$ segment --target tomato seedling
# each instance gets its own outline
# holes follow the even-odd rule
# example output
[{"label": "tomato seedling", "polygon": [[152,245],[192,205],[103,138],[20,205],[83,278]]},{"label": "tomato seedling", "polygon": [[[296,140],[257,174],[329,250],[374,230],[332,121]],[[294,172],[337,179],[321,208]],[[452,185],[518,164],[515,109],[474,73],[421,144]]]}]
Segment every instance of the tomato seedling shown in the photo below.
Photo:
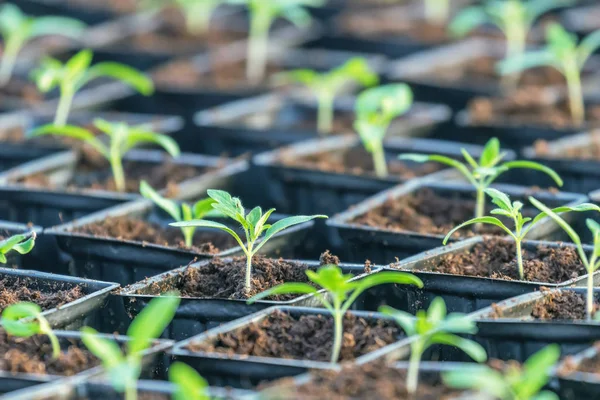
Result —
[{"label": "tomato seedling", "polygon": [[35,247],[36,233],[34,232],[27,233],[14,235],[4,240],[0,241],[0,263],[5,264],[7,260],[6,254],[11,251],[15,251],[21,254],[26,254],[30,252]]},{"label": "tomato seedling", "polygon": [[170,365],[168,372],[170,382],[174,384],[176,388],[173,396],[173,400],[211,400],[210,396],[207,394],[208,388],[208,383],[195,369],[184,363],[177,361]]},{"label": "tomato seedling", "polygon": [[2,326],[9,335],[28,338],[37,335],[46,335],[50,341],[52,349],[52,358],[57,359],[60,355],[61,350],[58,338],[53,331],[49,323],[43,315],[39,305],[29,302],[22,302],[10,305],[3,310],[0,322]]}]

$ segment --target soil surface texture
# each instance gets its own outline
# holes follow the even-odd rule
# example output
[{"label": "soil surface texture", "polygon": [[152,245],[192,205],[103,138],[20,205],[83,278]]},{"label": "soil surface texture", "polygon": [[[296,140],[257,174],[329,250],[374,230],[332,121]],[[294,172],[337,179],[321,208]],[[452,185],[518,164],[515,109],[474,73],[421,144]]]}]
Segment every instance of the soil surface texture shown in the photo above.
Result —
[{"label": "soil surface texture", "polygon": [[29,287],[32,286],[27,278],[19,279],[15,279],[4,278],[0,280],[0,314],[7,306],[21,302],[31,302],[40,306],[44,311],[67,304],[85,296],[85,294],[80,286],[76,286],[68,289],[63,288],[61,284],[54,288],[50,288],[46,291],[34,290]]},{"label": "soil surface texture", "polygon": [[[196,352],[212,352],[253,356],[320,361],[326,362],[330,359],[333,342],[334,329],[333,318],[328,315],[303,315],[297,318],[285,312],[277,311],[258,322],[249,324],[241,328],[220,335],[210,342],[192,343],[188,346],[189,350]],[[373,320],[367,320],[348,314],[344,318],[344,335],[342,349],[340,355],[340,361],[349,361],[397,341],[402,332],[393,321]]]},{"label": "soil surface texture", "polygon": [[591,160],[600,160],[600,131],[593,131],[588,133],[589,138],[590,140],[580,145],[572,142],[565,145],[561,145],[559,148],[551,149],[550,146],[551,142],[543,140],[539,140],[535,142],[534,147],[535,152],[538,157],[553,159],[568,159]]},{"label": "soil surface texture", "polygon": [[567,376],[575,372],[589,373],[590,374],[600,375],[600,342],[596,342],[594,346],[597,352],[593,357],[584,359],[580,362],[575,362],[574,357],[570,356],[565,357],[564,361],[561,367],[558,371],[559,376]]},{"label": "soil surface texture", "polygon": [[36,86],[32,83],[21,80],[17,78],[12,78],[0,91],[0,98],[4,107],[11,105],[13,108],[23,104],[28,105],[33,105],[41,103],[44,99],[44,96],[37,90]]},{"label": "soil surface texture", "polygon": [[[535,306],[532,311],[531,316],[540,320],[585,320],[587,315],[586,312],[586,299],[582,294],[566,290],[558,292],[553,292],[545,297],[539,302]],[[598,304],[594,304],[594,313],[599,309]]]}]

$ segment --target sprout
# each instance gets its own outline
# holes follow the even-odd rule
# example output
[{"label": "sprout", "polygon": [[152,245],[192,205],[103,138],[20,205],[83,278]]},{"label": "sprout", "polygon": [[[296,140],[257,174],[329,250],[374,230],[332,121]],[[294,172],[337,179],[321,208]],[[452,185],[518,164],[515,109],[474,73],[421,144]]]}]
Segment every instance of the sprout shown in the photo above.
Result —
[{"label": "sprout", "polygon": [[176,7],[185,18],[186,28],[187,32],[193,35],[202,35],[208,32],[210,25],[210,21],[216,9],[229,0],[145,0],[141,0],[140,4],[142,8],[157,11],[170,7]]},{"label": "sprout", "polygon": [[375,72],[373,72],[364,58],[356,57],[349,60],[340,66],[325,73],[320,73],[316,71],[307,69],[300,69],[277,74],[274,78],[278,81],[286,82],[293,81],[301,83],[305,85],[316,95],[318,102],[318,132],[322,134],[327,134],[331,133],[333,125],[334,109],[333,109],[335,97],[344,86],[351,82],[355,82],[365,86],[371,86],[377,84],[379,80]]},{"label": "sprout", "polygon": [[4,240],[0,241],[0,263],[5,264],[7,260],[6,254],[11,251],[15,251],[21,254],[26,254],[30,252],[34,248],[36,236],[35,232],[14,235]]},{"label": "sprout", "polygon": [[[179,204],[175,201],[163,197],[150,186],[145,180],[140,181],[140,193],[146,198],[150,199],[153,203],[166,212],[177,222],[187,221],[191,221],[195,219],[201,219],[214,211],[212,205],[216,202],[212,199],[208,198],[197,201],[193,206],[187,203],[183,203]],[[196,227],[182,227],[181,230],[185,240],[186,247],[192,247],[194,234]]]},{"label": "sprout", "polygon": [[335,265],[327,265],[320,268],[315,272],[311,270],[306,271],[309,280],[326,291],[328,296],[324,296],[313,286],[307,283],[284,283],[271,288],[249,299],[248,304],[273,295],[284,294],[313,294],[332,315],[334,319],[334,342],[330,362],[337,364],[342,345],[343,331],[343,317],[351,306],[361,293],[370,288],[378,285],[391,283],[413,285],[422,288],[424,283],[417,277],[409,273],[387,272],[382,272],[368,276],[356,281],[349,281],[353,278],[353,274],[343,274],[341,269]]},{"label": "sprout", "polygon": [[[552,218],[568,235],[576,246],[579,257],[588,272],[587,285],[587,293],[586,306],[587,320],[591,322],[593,311],[593,295],[594,281],[593,274],[600,266],[600,224],[591,219],[586,219],[586,224],[593,236],[593,250],[589,258],[585,254],[580,237],[567,222],[552,210],[539,201],[532,197],[529,197],[529,201],[536,207]],[[597,206],[593,209],[598,211]]]},{"label": "sprout", "polygon": [[311,20],[311,14],[304,8],[308,6],[321,6],[325,0],[281,0],[275,1],[253,0],[227,0],[231,3],[236,4],[245,4],[249,11],[250,15],[250,27],[248,43],[247,68],[247,79],[252,83],[256,84],[261,82],[264,78],[266,68],[268,47],[268,36],[270,28],[276,18],[281,17],[287,19],[297,26],[307,26]]},{"label": "sprout", "polygon": [[558,186],[562,186],[563,182],[559,175],[552,169],[536,162],[519,160],[513,161],[509,161],[501,163],[506,154],[500,152],[500,144],[497,138],[492,138],[486,144],[482,152],[478,162],[468,153],[466,149],[462,148],[461,152],[466,162],[466,164],[451,158],[441,155],[405,154],[400,155],[399,159],[404,160],[408,160],[421,163],[431,161],[438,162],[447,165],[456,169],[473,185],[476,190],[476,203],[475,218],[482,218],[485,210],[485,196],[484,191],[502,174],[511,169],[530,169],[543,172],[548,175],[555,181]]},{"label": "sprout", "polygon": [[55,117],[54,124],[58,126],[64,126],[67,122],[72,102],[75,95],[80,89],[90,82],[98,78],[109,77],[121,81],[147,96],[153,93],[154,87],[152,80],[138,70],[117,62],[101,62],[91,66],[93,54],[91,50],[86,49],[79,52],[64,63],[54,58],[45,58],[41,64],[32,74],[38,88],[41,92],[46,93],[58,87],[60,91],[60,98]]},{"label": "sprout", "polygon": [[60,355],[61,350],[59,342],[49,323],[43,315],[40,307],[36,304],[28,302],[20,302],[9,306],[4,309],[0,323],[9,335],[28,338],[37,335],[45,335],[49,338],[52,348],[52,358],[57,359]]},{"label": "sprout", "polygon": [[[472,219],[461,224],[450,231],[443,240],[444,246],[450,237],[458,230],[466,226],[474,224],[484,224],[493,225],[499,227],[515,240],[519,277],[522,281],[524,277],[522,254],[522,242],[526,236],[547,214],[543,212],[533,218],[523,217],[521,211],[523,203],[516,201],[511,203],[509,196],[495,189],[489,188],[484,191],[499,208],[490,211],[490,214],[503,216],[512,219],[515,225],[514,233],[499,219],[493,216],[484,216]],[[556,213],[569,212],[600,211],[600,207],[590,203],[584,203],[572,207],[568,206],[559,207],[551,210]],[[524,226],[529,222],[528,226]]]},{"label": "sprout", "polygon": [[116,187],[119,192],[124,192],[126,188],[126,182],[124,173],[122,160],[125,154],[132,149],[141,145],[149,143],[158,145],[164,148],[171,156],[176,157],[180,154],[179,147],[175,141],[167,135],[151,132],[140,126],[131,126],[126,123],[120,122],[112,123],[102,119],[95,119],[93,125],[108,136],[110,140],[108,146],[92,132],[84,128],[70,125],[65,126],[51,125],[45,125],[35,129],[30,134],[36,136],[51,134],[59,135],[73,138],[84,141],[109,161]]},{"label": "sprout", "polygon": [[121,393],[125,392],[125,400],[137,400],[137,381],[142,371],[142,364],[143,352],[149,348],[153,340],[159,337],[169,324],[174,316],[180,301],[176,293],[168,293],[163,297],[159,297],[151,300],[132,322],[127,331],[127,335],[130,339],[127,343],[127,349],[125,353],[116,342],[110,339],[100,337],[97,331],[89,327],[82,327],[82,341],[89,351],[101,360],[107,372],[114,389]]},{"label": "sprout", "polygon": [[411,108],[413,101],[413,95],[409,86],[405,84],[391,84],[365,90],[357,97],[355,107],[356,119],[354,124],[354,128],[358,133],[366,150],[372,154],[376,175],[384,179],[388,174],[383,145],[383,141],[392,120],[405,113]]},{"label": "sprout", "polygon": [[388,306],[381,306],[378,311],[394,318],[409,337],[416,337],[411,343],[411,351],[406,385],[409,395],[417,392],[419,367],[423,353],[431,346],[435,344],[443,344],[459,348],[477,362],[484,362],[487,358],[485,349],[476,342],[461,337],[454,334],[474,334],[478,331],[475,322],[463,314],[457,313],[448,314],[444,300],[440,297],[435,297],[428,310],[419,310],[415,316]]},{"label": "sprout", "polygon": [[4,43],[4,47],[0,64],[0,86],[5,86],[11,78],[18,55],[21,50],[28,41],[39,37],[51,35],[60,35],[74,39],[80,38],[87,25],[77,20],[71,18],[55,16],[50,16],[34,17],[25,15],[16,5],[8,3],[1,6],[0,11],[0,33]]},{"label": "sprout", "polygon": [[246,270],[245,287],[247,294],[251,289],[251,269],[252,257],[277,233],[295,225],[301,224],[316,218],[328,218],[324,215],[302,216],[295,216],[282,219],[271,225],[266,222],[275,209],[271,209],[264,213],[260,207],[256,207],[246,214],[245,210],[239,198],[232,197],[229,193],[219,190],[208,190],[206,194],[216,202],[212,206],[215,210],[241,224],[243,230],[246,238],[245,244],[235,231],[222,223],[203,219],[181,222],[171,223],[170,226],[183,227],[202,227],[217,228],[230,234],[238,243],[246,256]]},{"label": "sprout", "polygon": [[176,387],[176,391],[173,395],[173,400],[211,400],[207,393],[208,387],[208,383],[203,377],[199,375],[197,371],[184,363],[178,361],[171,364],[168,371],[169,379]]},{"label": "sprout", "polygon": [[506,370],[501,372],[484,365],[474,365],[443,373],[442,377],[446,386],[457,389],[471,389],[500,400],[559,400],[558,396],[552,392],[542,390],[550,380],[550,369],[558,362],[560,355],[560,346],[553,344],[540,350],[528,358],[522,366],[518,366],[513,363],[508,363]]},{"label": "sprout", "polygon": [[544,66],[553,67],[564,75],[567,84],[570,107],[573,123],[581,126],[585,120],[585,111],[581,78],[581,71],[589,58],[600,46],[600,30],[590,34],[578,43],[577,35],[567,32],[560,24],[554,23],[548,26],[546,34],[546,48],[529,52],[521,55],[517,55],[499,63],[498,68],[499,72],[504,75],[536,67]]}]

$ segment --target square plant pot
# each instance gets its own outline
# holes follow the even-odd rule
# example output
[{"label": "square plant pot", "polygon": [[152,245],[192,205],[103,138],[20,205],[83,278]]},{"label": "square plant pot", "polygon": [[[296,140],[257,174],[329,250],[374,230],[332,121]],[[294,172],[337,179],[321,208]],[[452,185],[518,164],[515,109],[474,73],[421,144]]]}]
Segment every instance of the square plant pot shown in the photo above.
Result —
[{"label": "square plant pot", "polygon": [[555,374],[558,376],[560,398],[565,400],[588,399],[597,398],[600,394],[600,380],[598,374],[598,370],[594,368],[598,355],[598,344],[597,342],[592,346],[572,356],[566,357],[558,366],[555,370]]},{"label": "square plant pot", "polygon": [[[279,301],[271,300],[261,300],[249,305],[245,299],[200,297],[196,296],[183,296],[174,319],[163,335],[166,339],[183,340],[223,324],[246,316],[273,306],[320,306],[319,302],[310,295],[298,296],[290,300]],[[187,279],[193,279],[195,273],[212,262],[208,260],[204,260],[193,264],[160,274],[129,286],[118,292],[124,303],[129,317],[134,318],[153,299],[171,290],[180,289],[185,285]],[[293,269],[302,268],[315,270],[320,266],[320,262],[312,261],[305,261],[285,260],[272,260],[275,264],[280,263],[291,265]],[[345,274],[352,274],[358,279],[362,277],[365,269],[364,265],[340,263],[339,266]],[[295,273],[292,269],[287,271],[282,268],[282,272],[274,272],[278,275],[282,273],[282,279],[286,280],[284,274]],[[231,261],[230,257],[221,260],[224,266]],[[356,304],[362,303],[359,297]]]},{"label": "square plant pot", "polygon": [[[444,299],[449,312],[471,313],[506,299],[536,291],[543,287],[551,288],[586,285],[588,275],[582,272],[579,276],[571,278],[571,273],[565,273],[564,280],[553,279],[553,282],[546,282],[542,279],[521,280],[513,278],[509,274],[516,271],[518,266],[514,265],[515,271],[508,270],[510,262],[504,267],[506,271],[494,278],[491,271],[487,277],[473,271],[473,275],[459,275],[459,267],[466,264],[477,265],[477,258],[481,256],[481,265],[502,264],[503,255],[489,255],[489,259],[482,259],[487,254],[486,239],[481,237],[475,237],[409,258],[401,262],[385,267],[379,271],[396,271],[411,272],[422,280],[424,284],[423,289],[393,285],[380,285],[365,292],[363,304],[366,310],[376,310],[382,305],[388,305],[414,314],[421,309],[427,309],[434,298],[439,296]],[[523,248],[526,253],[548,256],[562,249],[565,254],[569,252],[568,248],[575,249],[574,245],[553,243],[538,241],[523,241]],[[598,280],[600,276],[597,272],[593,279]],[[457,272],[448,269],[455,266]],[[585,246],[586,251],[591,250],[590,246]],[[473,254],[474,260],[468,257]],[[551,255],[548,262],[552,262]]]},{"label": "square plant pot", "polygon": [[[258,383],[301,374],[310,370],[329,370],[339,368],[339,364],[332,364],[327,361],[314,361],[305,359],[277,358],[266,356],[240,355],[232,352],[228,354],[219,352],[195,351],[187,346],[195,346],[208,345],[218,339],[219,335],[233,332],[237,330],[252,329],[251,326],[277,316],[289,316],[294,319],[307,318],[318,320],[328,316],[328,310],[299,307],[272,307],[221,326],[178,343],[169,353],[175,360],[184,362],[196,369],[211,385],[230,386],[240,388],[250,388]],[[389,333],[390,343],[378,345],[378,349],[361,354],[365,346],[355,347],[354,362],[359,363],[363,360],[370,360],[387,353],[391,349],[398,350],[409,345],[410,339],[403,338],[401,328]],[[369,324],[394,324],[392,319],[377,313],[349,312],[347,316],[360,319]],[[319,329],[328,329],[323,326]],[[361,339],[366,341],[366,336]],[[312,329],[318,329],[315,325]]]},{"label": "square plant pot", "polygon": [[[475,189],[471,185],[460,182],[436,182],[426,178],[410,181],[379,193],[359,203],[328,220],[326,224],[339,235],[351,250],[350,261],[367,258],[376,263],[383,264],[406,258],[441,246],[444,238],[449,231],[459,224],[473,218],[475,207]],[[523,211],[524,216],[537,215],[540,211],[529,205],[527,198],[532,195],[550,207],[580,204],[587,200],[586,196],[572,193],[550,192],[510,185],[499,185],[493,186],[510,196],[512,201],[519,200],[525,204]],[[547,218],[546,221],[531,231],[528,239],[543,239],[560,228]],[[453,236],[450,241],[460,240],[478,233],[471,230]],[[504,231],[492,231],[482,233],[504,236]],[[492,206],[486,198],[486,205],[488,209]]]},{"label": "square plant pot", "polygon": [[[354,132],[354,97],[339,98],[334,106],[334,132],[329,135],[320,135],[317,131],[317,105],[308,91],[304,96],[280,93],[274,93],[233,102],[197,113],[194,119],[203,140],[200,144],[208,154],[226,154],[232,156],[247,153],[258,153],[306,140]],[[407,114],[396,119],[388,130],[387,137],[400,136],[424,136],[432,134],[451,119],[450,109],[442,105],[416,103]],[[199,143],[189,136],[186,143]]]}]

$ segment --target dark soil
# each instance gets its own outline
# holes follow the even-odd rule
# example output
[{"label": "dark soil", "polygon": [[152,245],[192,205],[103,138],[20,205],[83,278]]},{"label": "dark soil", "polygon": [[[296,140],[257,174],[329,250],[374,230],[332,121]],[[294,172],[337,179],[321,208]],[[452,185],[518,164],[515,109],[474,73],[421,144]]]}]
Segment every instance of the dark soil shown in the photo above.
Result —
[{"label": "dark soil", "polygon": [[[353,148],[346,151],[335,151],[312,154],[308,156],[299,157],[293,152],[283,152],[280,158],[280,162],[285,165],[291,167],[302,168],[342,174],[359,175],[375,175],[372,157],[362,146]],[[401,180],[405,180],[426,175],[440,170],[444,167],[437,163],[426,163],[422,164],[397,160],[388,160],[388,172],[391,177],[396,177]]]},{"label": "dark soil", "polygon": [[90,235],[97,237],[103,237],[154,244],[163,246],[189,250],[198,253],[216,254],[222,251],[235,247],[237,243],[230,235],[219,232],[202,232],[196,231],[193,240],[193,246],[189,249],[185,244],[185,240],[180,228],[170,227],[148,222],[137,218],[123,216],[121,217],[113,217],[79,227],[75,228],[73,232]]},{"label": "dark soil", "polygon": [[[383,205],[373,209],[355,218],[351,223],[381,229],[404,232],[414,232],[426,235],[445,235],[456,226],[474,217],[475,201],[462,198],[457,193],[450,195],[440,196],[430,189],[424,188],[408,195],[387,200]],[[457,231],[452,238],[468,237],[480,234],[503,236],[507,234],[497,226],[483,225],[479,231],[475,232],[473,226]],[[506,220],[505,223],[508,228],[512,228],[511,220]],[[523,214],[528,216],[528,210],[524,209]]]},{"label": "dark soil", "polygon": [[[333,318],[328,315],[303,315],[298,318],[282,311],[276,311],[258,322],[252,323],[230,332],[221,334],[211,342],[197,343],[192,343],[187,347],[190,351],[197,352],[225,353],[231,355],[235,354],[247,356],[270,357],[318,361],[329,361],[333,342],[334,329]],[[342,348],[340,355],[340,361],[349,361],[397,341],[402,332],[393,321],[375,320],[366,320],[347,313],[344,320],[344,336]]]},{"label": "dark soil", "polygon": [[[501,98],[476,98],[468,106],[471,123],[475,125],[490,124],[504,124],[548,126],[557,129],[574,128],[571,113],[567,100],[557,102],[545,96],[542,90],[528,89],[518,91],[513,95]],[[600,127],[600,105],[587,105],[586,110],[586,125],[590,127]]]},{"label": "dark soil", "polygon": [[[539,320],[583,320],[587,318],[586,309],[586,301],[584,295],[575,292],[564,290],[566,291],[554,292],[546,296],[539,302],[535,305],[532,311],[531,316]],[[596,303],[594,312],[600,307]]]},{"label": "dark soil", "polygon": [[406,390],[406,371],[395,368],[383,362],[376,362],[360,366],[350,366],[343,368],[341,372],[323,370],[313,374],[310,382],[300,386],[296,386],[292,378],[285,378],[272,385],[273,392],[288,400],[297,399],[321,399],[342,400],[349,399],[395,400],[399,399],[416,400],[448,400],[454,398],[459,392],[445,387],[437,375],[421,373],[417,397],[411,397]]},{"label": "dark soil", "polygon": [[550,142],[543,140],[539,140],[535,142],[534,147],[535,152],[538,157],[553,159],[568,159],[591,160],[600,160],[600,132],[596,131],[592,131],[588,133],[590,140],[588,143],[587,141],[582,145],[577,145],[572,143],[552,149],[550,146]]},{"label": "dark soil", "polygon": [[25,104],[26,105],[35,105],[44,101],[44,96],[41,94],[33,83],[22,80],[18,78],[12,78],[4,87],[0,88],[0,99],[4,107],[10,106],[14,107]]},{"label": "dark soil", "polygon": [[43,310],[47,310],[67,304],[85,296],[85,294],[80,286],[76,286],[68,289],[64,289],[59,287],[53,288],[51,292],[32,289],[29,287],[32,286],[27,278],[14,280],[8,278],[0,279],[0,314],[7,306],[21,302],[31,302],[40,306]]},{"label": "dark soil", "polygon": [[73,344],[69,345],[67,349],[62,351],[58,359],[52,359],[52,349],[49,340],[46,336],[34,336],[30,338],[24,338],[13,336],[9,336],[2,330],[0,330],[0,364],[0,371],[5,371],[14,374],[23,373],[70,376],[99,365],[101,363],[90,352]]},{"label": "dark soil", "polygon": [[[183,297],[217,298],[236,299],[243,300],[285,282],[309,282],[305,272],[310,268],[307,264],[285,261],[281,259],[271,259],[257,254],[252,261],[252,290],[247,294],[245,290],[246,257],[235,257],[232,262],[227,262],[219,258],[215,258],[201,267],[189,267],[177,277],[176,283],[152,284],[151,293],[163,293],[170,290],[177,289]],[[334,264],[339,264],[339,259],[327,252],[320,258],[321,265]],[[298,295],[278,295],[268,298],[274,301],[285,301],[298,297]]]},{"label": "dark soil", "polygon": [[559,376],[567,376],[575,372],[589,373],[591,374],[600,375],[600,343],[596,342],[594,346],[597,352],[593,357],[584,359],[578,363],[573,359],[573,356],[569,356],[565,357],[564,361],[561,366],[558,372]]},{"label": "dark soil", "polygon": [[[497,239],[486,239],[482,243],[478,243],[469,251],[445,255],[433,264],[424,267],[420,270],[457,275],[512,280],[519,280],[515,245],[513,241]],[[577,254],[576,248],[570,247],[555,247],[538,246],[536,251],[523,250],[524,281],[530,281],[552,283],[560,283],[578,277],[587,273]]]},{"label": "dark soil", "polygon": [[[256,87],[256,85],[249,83],[246,79],[246,68],[245,61],[235,62],[223,62],[216,54],[213,59],[211,68],[207,71],[200,71],[190,60],[174,61],[156,70],[152,75],[153,79],[158,86],[173,87],[183,88],[187,90],[195,88],[203,88],[210,87],[219,90],[242,90]],[[267,81],[259,83],[259,86],[268,83],[268,77],[276,73],[281,71],[281,68],[269,62],[266,73]]]}]

